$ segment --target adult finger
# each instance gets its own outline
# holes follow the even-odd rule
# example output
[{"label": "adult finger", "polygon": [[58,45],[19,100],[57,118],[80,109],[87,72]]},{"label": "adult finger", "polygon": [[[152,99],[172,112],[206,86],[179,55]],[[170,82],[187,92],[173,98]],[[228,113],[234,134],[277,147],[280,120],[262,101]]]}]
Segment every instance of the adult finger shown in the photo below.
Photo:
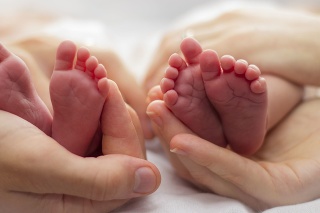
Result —
[{"label": "adult finger", "polygon": [[147,97],[146,102],[149,104],[154,101],[157,100],[163,100],[163,94],[159,85],[158,85],[156,86],[155,86],[149,90]]},{"label": "adult finger", "polygon": [[[225,196],[234,197],[234,194],[240,195],[239,189],[228,183],[215,174],[207,168],[195,162],[187,157],[180,154],[178,155],[176,154],[180,151],[170,147],[173,139],[182,134],[194,134],[183,124],[168,110],[163,101],[158,100],[151,103],[147,109],[150,117],[155,123],[155,127],[161,142],[163,146],[169,157],[172,164],[176,169],[179,176],[191,182],[197,186],[201,188],[205,187],[205,188],[217,193]],[[172,152],[168,151],[172,149]],[[234,193],[232,194],[228,192],[230,192]]]},{"label": "adult finger", "polygon": [[[150,139],[154,137],[154,135],[153,131],[151,127],[151,122],[149,118],[146,113],[147,104],[145,103],[146,95],[144,91],[141,87],[140,85],[131,85],[131,89],[124,89],[123,93],[125,97],[126,102],[135,110],[140,120],[142,129],[145,137],[146,139]],[[132,90],[132,86],[137,88],[134,90]]]},{"label": "adult finger", "polygon": [[[214,155],[211,145],[217,147],[206,140],[207,146],[203,146],[200,142],[205,141],[201,139],[199,143],[196,143],[200,140],[195,140],[192,144],[194,147],[187,147],[190,149],[184,150],[181,144],[185,145],[191,140],[185,140],[185,143],[181,142],[186,138],[179,137],[182,135],[195,135],[191,131],[178,120],[166,107],[163,101],[153,101],[147,109],[150,117],[155,123],[160,138],[166,150],[171,150],[174,154],[169,155],[171,161],[173,165],[178,171],[179,175],[198,186],[204,186],[208,189],[218,194],[229,197],[238,199],[252,206],[260,205],[257,198],[253,196],[257,191],[256,187],[259,186],[261,179],[249,176],[253,174],[242,174],[241,172],[247,173],[248,169],[241,171],[241,169],[237,170],[238,173],[233,173],[232,167],[237,165],[231,161],[237,159],[234,155],[230,161],[229,166],[226,170],[221,159],[218,166],[212,168],[210,167],[216,163],[209,161],[213,159],[210,155]],[[252,190],[246,192],[247,185],[242,186],[244,179],[239,175],[248,175],[251,179],[248,180],[254,179],[254,182],[248,188],[255,190],[253,194]],[[198,151],[196,156],[203,161],[197,161],[189,155],[195,154],[191,151],[195,146]],[[202,152],[202,146],[206,152],[205,156]],[[226,150],[232,153],[232,152],[223,148],[219,148],[222,150]],[[192,140],[199,137],[193,136]],[[188,150],[191,154],[184,152]],[[239,163],[244,167],[244,164]],[[231,179],[234,177],[235,180]]]},{"label": "adult finger", "polygon": [[[174,116],[169,110],[166,106],[164,102],[161,100],[156,100],[152,102],[151,102],[148,107],[147,109],[147,113],[151,119],[157,126],[160,133],[164,140],[168,142],[168,144],[175,135],[182,133],[188,133],[192,134],[192,131],[179,121]],[[173,121],[172,120],[176,121],[177,125],[171,125],[169,124],[171,123],[167,121]]]},{"label": "adult finger", "polygon": [[[134,126],[138,136],[140,143],[141,148],[144,155],[144,159],[146,159],[146,155],[145,140],[139,117],[134,109],[128,105],[126,105],[128,111]],[[150,124],[151,126],[151,123]]]},{"label": "adult finger", "polygon": [[144,158],[144,152],[141,147],[140,137],[139,136],[126,105],[119,90],[117,86],[113,81],[109,80],[109,91],[108,96],[105,102],[104,108],[101,117],[101,127],[103,135],[102,142],[102,151],[104,155],[111,154],[123,154],[132,156],[137,157]]},{"label": "adult finger", "polygon": [[187,158],[199,165],[207,168],[215,175],[225,182],[224,191],[219,189],[220,185],[209,184],[212,186],[214,191],[217,191],[223,195],[235,198],[244,201],[252,206],[257,206],[253,203],[255,202],[261,206],[267,203],[277,203],[274,191],[274,184],[266,166],[272,166],[272,163],[265,163],[266,167],[265,169],[259,164],[254,161],[235,153],[228,149],[220,147],[194,135],[188,134],[180,134],[173,138],[170,145],[171,151]]},{"label": "adult finger", "polygon": [[154,137],[154,134],[151,127],[151,123],[149,118],[146,113],[146,109],[147,105],[145,100],[146,98],[146,94],[145,92],[140,85],[136,82],[134,78],[132,77],[131,79],[127,79],[127,81],[118,84],[120,90],[123,95],[125,102],[133,108],[136,112],[140,120],[142,129],[144,134],[145,139],[150,139]]},{"label": "adult finger", "polygon": [[[124,199],[146,195],[152,193],[158,188],[160,181],[160,176],[159,172],[154,165],[144,160],[122,155],[110,155],[98,158],[81,158],[73,156],[66,151],[61,151],[62,147],[52,146],[48,146],[44,149],[36,150],[43,153],[34,154],[33,150],[24,150],[25,153],[15,158],[19,163],[14,162],[5,164],[6,168],[11,168],[11,170],[4,173],[2,178],[6,178],[4,189],[11,191],[45,194],[62,194],[80,197],[98,201],[103,201],[117,199]],[[12,153],[18,154],[16,151]]]},{"label": "adult finger", "polygon": [[93,49],[93,53],[106,68],[108,72],[108,78],[116,82],[120,90],[123,95],[124,100],[136,111],[142,124],[143,131],[146,138],[151,138],[154,136],[151,128],[150,121],[145,113],[146,109],[146,105],[145,101],[146,95],[145,93],[131,72],[127,68],[121,60],[116,53],[110,50],[103,50]]},{"label": "adult finger", "polygon": [[53,212],[57,213],[76,212],[82,212],[101,213],[110,212],[115,209],[121,206],[125,203],[131,199],[127,199],[104,201],[95,201],[75,196],[71,196],[59,194],[45,194],[29,193],[6,191],[1,191],[0,198],[0,212],[7,213],[16,213],[20,212],[27,213],[36,213]]},{"label": "adult finger", "polygon": [[123,155],[114,155],[102,156],[98,158],[82,158],[70,153],[51,138],[46,136],[45,134],[29,123],[15,116],[5,112],[0,112],[0,118],[3,120],[9,120],[10,122],[0,124],[1,129],[0,136],[1,140],[0,145],[0,157],[1,179],[0,184],[2,189],[9,191],[23,192],[43,194],[60,194],[71,195],[98,201],[103,201],[117,199],[123,199],[145,195],[154,192],[158,187],[160,183],[160,174],[157,168],[148,161],[141,159]]},{"label": "adult finger", "polygon": [[[166,106],[164,102],[160,100],[156,100],[149,104],[147,109],[147,113],[153,122],[155,130],[164,148],[164,150],[167,154],[172,164],[176,169],[179,175],[185,179],[192,181],[189,172],[180,160],[176,155],[169,152],[169,147],[171,139],[177,134],[184,133],[191,133],[191,130],[184,126],[180,121],[176,119]],[[177,125],[173,125],[169,124],[172,119],[175,119]]]}]

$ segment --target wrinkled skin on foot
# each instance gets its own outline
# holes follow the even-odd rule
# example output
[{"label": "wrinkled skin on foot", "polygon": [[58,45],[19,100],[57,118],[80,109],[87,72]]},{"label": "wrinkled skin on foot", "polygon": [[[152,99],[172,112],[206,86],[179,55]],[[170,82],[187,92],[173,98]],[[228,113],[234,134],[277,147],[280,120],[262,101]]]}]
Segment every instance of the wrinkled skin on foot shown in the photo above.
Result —
[{"label": "wrinkled skin on foot", "polygon": [[52,116],[42,100],[40,99],[32,82],[30,72],[28,68],[24,62],[18,57],[10,52],[4,45],[0,44],[0,80],[1,78],[0,87],[0,110],[6,111],[16,115],[26,120],[36,126],[47,135],[51,136],[51,130]]},{"label": "wrinkled skin on foot", "polygon": [[53,108],[52,137],[54,139],[71,152],[80,156],[85,156],[89,153],[86,153],[91,141],[95,139],[99,141],[99,137],[94,137],[98,130],[103,107],[108,93],[108,80],[106,77],[107,73],[105,69],[97,60],[94,56],[91,56],[89,50],[85,48],[77,48],[73,42],[69,41],[64,41],[58,46],[55,67],[50,82],[50,96]]},{"label": "wrinkled skin on foot", "polygon": [[[14,213],[19,212],[35,213],[50,212],[90,212],[97,213],[108,212],[124,204],[130,199],[147,195],[155,191],[160,185],[160,174],[157,168],[151,163],[145,160],[144,139],[138,116],[133,109],[126,105],[115,83],[105,79],[104,83],[111,86],[99,87],[104,91],[110,87],[103,106],[108,110],[100,121],[103,129],[100,129],[102,136],[102,141],[89,147],[84,152],[93,154],[84,158],[71,153],[54,140],[32,124],[21,118],[8,112],[0,110],[0,166],[1,170],[0,183],[0,212]],[[44,72],[39,72],[33,75],[36,83],[41,82],[37,85],[44,96],[48,95],[43,88],[47,86],[41,77]],[[119,125],[120,123],[124,134],[113,134],[120,131]],[[23,57],[29,57],[26,53],[22,52]]]},{"label": "wrinkled skin on foot", "polygon": [[[62,40],[55,37],[49,37],[41,35],[33,37],[29,37],[10,44],[12,50],[25,61],[31,72],[32,72],[33,80],[38,79],[34,81],[38,92],[43,101],[47,104],[48,108],[52,110],[51,102],[49,98],[49,90],[45,88],[49,83],[50,78],[52,74],[52,70],[54,66],[55,53],[58,46]],[[108,71],[108,78],[116,82],[125,100],[137,113],[141,121],[145,138],[152,138],[153,134],[149,120],[145,112],[146,108],[145,100],[146,96],[145,92],[136,80],[134,76],[113,50],[107,49],[102,49],[95,47],[90,47],[90,51]],[[78,46],[82,46],[81,44],[77,44]]]}]

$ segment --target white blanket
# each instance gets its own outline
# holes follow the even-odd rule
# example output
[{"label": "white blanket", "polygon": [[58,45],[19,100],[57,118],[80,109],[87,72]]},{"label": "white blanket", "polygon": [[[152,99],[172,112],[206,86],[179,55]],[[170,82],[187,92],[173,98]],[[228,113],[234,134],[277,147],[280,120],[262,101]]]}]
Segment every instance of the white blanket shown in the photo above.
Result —
[{"label": "white blanket", "polygon": [[[49,1],[43,0],[10,0],[0,0],[1,6],[0,12],[19,9],[47,11],[65,17],[41,30],[42,33],[54,34],[63,38],[84,42],[88,45],[95,45],[111,47],[117,50],[132,72],[136,74],[138,80],[141,80],[150,61],[159,40],[164,32],[170,28],[173,20],[186,23],[192,20],[206,18],[209,10],[211,16],[230,9],[244,5],[243,1],[229,2],[225,3],[219,7],[201,7],[202,6],[214,2],[209,0],[160,0],[119,0],[115,1],[109,0],[102,1],[96,0],[86,0],[81,1],[73,0],[66,1],[62,0]],[[162,175],[162,182],[160,188],[150,196],[133,200],[115,212],[181,212],[185,213],[192,212],[210,213],[214,212],[229,213],[250,213],[255,212],[239,201],[200,191],[178,177],[163,153],[158,140],[147,141],[148,159],[158,166]],[[320,212],[320,199],[311,202],[275,208],[264,211],[264,213],[281,213]],[[320,4],[317,0],[302,1],[306,4]],[[90,32],[81,30],[83,25],[90,26],[92,30]],[[299,3],[299,1],[282,0],[277,2],[288,3]],[[189,13],[195,7],[199,8]],[[245,6],[251,5],[246,2]],[[262,3],[264,1],[254,1]]]}]

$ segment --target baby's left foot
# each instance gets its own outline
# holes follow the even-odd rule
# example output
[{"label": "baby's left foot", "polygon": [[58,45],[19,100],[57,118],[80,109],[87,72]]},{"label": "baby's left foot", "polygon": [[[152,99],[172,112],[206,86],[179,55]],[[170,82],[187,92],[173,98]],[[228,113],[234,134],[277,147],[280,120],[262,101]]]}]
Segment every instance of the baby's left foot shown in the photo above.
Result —
[{"label": "baby's left foot", "polygon": [[[57,51],[56,61],[50,84],[50,93],[54,112],[52,128],[52,137],[71,152],[78,155],[83,156],[87,154],[90,145],[97,131],[100,122],[100,118],[105,100],[108,94],[108,81],[106,77],[106,69],[101,65],[99,65],[97,60],[91,56],[87,49],[81,48],[77,51],[75,44],[69,41],[64,41],[59,47]],[[76,57],[76,63],[73,62]]]},{"label": "baby's left foot", "polygon": [[22,60],[12,53],[4,46],[0,43],[0,110],[6,111],[10,113],[14,114],[26,120],[36,126],[45,133],[50,136],[51,132],[52,117],[49,111],[43,102],[38,95],[31,80],[31,76],[28,68]]},{"label": "baby's left foot", "polygon": [[261,77],[260,70],[254,65],[248,65],[247,61],[241,60],[236,61],[232,56],[223,56],[221,59],[221,65],[217,54],[213,51],[208,50],[203,52],[200,59],[201,69],[207,95],[212,104],[219,114],[227,141],[233,150],[241,154],[252,154],[259,149],[263,142],[266,131],[267,113],[267,89],[265,79]]},{"label": "baby's left foot", "polygon": [[174,115],[196,134],[203,138],[225,148],[226,144],[222,127],[218,116],[207,97],[203,80],[202,79],[199,58],[203,51],[199,43],[192,39],[188,38],[182,41],[181,46],[181,51],[184,55],[184,59],[177,54],[173,54],[169,59],[169,66],[163,79],[160,86],[163,93],[163,99],[167,107],[172,111]]}]

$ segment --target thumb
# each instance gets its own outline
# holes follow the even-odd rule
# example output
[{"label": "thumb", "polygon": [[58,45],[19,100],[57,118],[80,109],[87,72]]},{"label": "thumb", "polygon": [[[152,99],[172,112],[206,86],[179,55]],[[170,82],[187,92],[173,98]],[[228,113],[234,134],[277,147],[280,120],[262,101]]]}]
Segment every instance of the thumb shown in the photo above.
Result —
[{"label": "thumb", "polygon": [[160,174],[157,168],[151,163],[145,160],[124,155],[114,155],[102,156],[98,158],[84,158],[74,155],[66,150],[55,141],[36,128],[29,128],[21,128],[13,134],[9,134],[0,144],[1,150],[7,151],[1,151],[0,160],[1,175],[0,182],[1,188],[10,191],[44,194],[60,194],[71,195],[98,201],[118,199],[124,199],[141,196],[152,193],[159,187],[160,181]]}]

